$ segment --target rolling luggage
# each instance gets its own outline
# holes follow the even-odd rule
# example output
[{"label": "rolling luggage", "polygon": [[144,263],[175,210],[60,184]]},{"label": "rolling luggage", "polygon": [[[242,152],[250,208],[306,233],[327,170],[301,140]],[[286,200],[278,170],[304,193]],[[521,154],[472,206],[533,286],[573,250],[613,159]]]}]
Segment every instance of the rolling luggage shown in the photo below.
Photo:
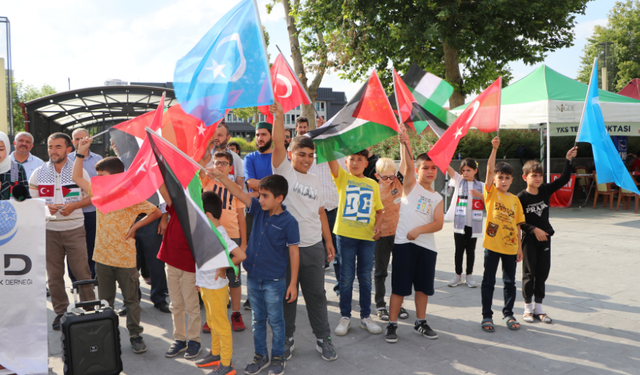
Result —
[{"label": "rolling luggage", "polygon": [[[69,307],[67,311],[61,319],[61,331],[62,353],[64,364],[64,375],[105,375],[120,374],[123,369],[121,357],[121,350],[119,328],[119,318],[112,308],[104,301],[97,300],[82,302],[78,302],[79,286],[93,283],[94,289],[98,284],[97,280],[84,280],[73,283],[74,293],[74,305]],[[88,312],[82,308],[94,308],[94,311]]]}]

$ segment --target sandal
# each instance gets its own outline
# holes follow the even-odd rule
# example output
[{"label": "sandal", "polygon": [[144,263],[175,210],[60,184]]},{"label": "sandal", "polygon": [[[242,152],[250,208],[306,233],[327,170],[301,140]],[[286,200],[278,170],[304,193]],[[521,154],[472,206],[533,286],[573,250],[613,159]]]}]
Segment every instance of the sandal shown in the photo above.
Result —
[{"label": "sandal", "polygon": [[523,316],[523,320],[528,323],[533,323],[534,321],[534,317],[532,313],[524,313]]},{"label": "sandal", "polygon": [[481,325],[482,330],[486,332],[494,332],[495,330],[494,323],[493,325],[493,320],[490,318],[486,318],[482,320]]},{"label": "sandal", "polygon": [[537,315],[532,315],[537,319],[538,319],[542,322],[547,324],[551,324],[552,323],[552,319],[546,314],[535,314]]},{"label": "sandal", "polygon": [[[516,317],[511,316],[508,316],[503,318],[503,321],[505,321],[507,326],[509,330],[518,330],[520,329],[520,325],[515,318]],[[517,323],[517,327],[515,326]]]}]

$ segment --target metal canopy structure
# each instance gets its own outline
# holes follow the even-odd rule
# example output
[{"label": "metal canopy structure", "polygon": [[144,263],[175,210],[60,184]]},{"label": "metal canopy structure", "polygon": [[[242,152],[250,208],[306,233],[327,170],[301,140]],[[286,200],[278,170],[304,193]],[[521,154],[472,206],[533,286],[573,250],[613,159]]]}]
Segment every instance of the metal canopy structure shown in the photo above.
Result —
[{"label": "metal canopy structure", "polygon": [[[70,134],[77,128],[86,128],[90,134],[96,134],[112,126],[156,109],[163,92],[166,92],[165,107],[169,107],[177,103],[172,89],[163,87],[127,85],[128,86],[106,86],[86,88],[63,92],[41,98],[25,103],[25,129],[33,135],[35,146],[31,153],[47,160],[46,143],[47,137],[53,132],[64,132]],[[108,140],[108,134],[93,142],[91,150],[102,155]]]}]

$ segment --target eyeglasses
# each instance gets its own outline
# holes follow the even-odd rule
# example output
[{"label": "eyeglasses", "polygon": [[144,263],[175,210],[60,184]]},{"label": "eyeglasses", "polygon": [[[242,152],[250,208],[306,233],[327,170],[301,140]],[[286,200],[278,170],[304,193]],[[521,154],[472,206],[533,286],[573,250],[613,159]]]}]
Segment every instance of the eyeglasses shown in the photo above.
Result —
[{"label": "eyeglasses", "polygon": [[227,161],[214,161],[214,166],[220,166],[225,167],[230,165],[231,164]]},{"label": "eyeglasses", "polygon": [[392,181],[396,179],[396,175],[393,175],[389,176],[380,176],[380,178],[384,181],[388,180]]},{"label": "eyeglasses", "polygon": [[291,139],[291,136],[285,135],[285,139]]}]

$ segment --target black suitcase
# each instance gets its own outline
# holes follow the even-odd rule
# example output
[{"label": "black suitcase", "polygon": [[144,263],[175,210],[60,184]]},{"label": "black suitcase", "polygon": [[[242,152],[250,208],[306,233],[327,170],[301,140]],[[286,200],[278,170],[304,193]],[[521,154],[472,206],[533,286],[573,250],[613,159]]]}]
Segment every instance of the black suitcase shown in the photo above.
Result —
[{"label": "black suitcase", "polygon": [[[82,285],[91,284],[98,286],[97,280],[85,280],[73,282],[75,308],[68,310],[61,319],[61,331],[62,353],[64,364],[64,375],[105,375],[120,374],[123,369],[119,329],[119,317],[106,302],[98,300],[82,302],[77,301],[79,292],[78,287]],[[86,312],[81,309],[87,307],[96,309],[91,312]]]}]

